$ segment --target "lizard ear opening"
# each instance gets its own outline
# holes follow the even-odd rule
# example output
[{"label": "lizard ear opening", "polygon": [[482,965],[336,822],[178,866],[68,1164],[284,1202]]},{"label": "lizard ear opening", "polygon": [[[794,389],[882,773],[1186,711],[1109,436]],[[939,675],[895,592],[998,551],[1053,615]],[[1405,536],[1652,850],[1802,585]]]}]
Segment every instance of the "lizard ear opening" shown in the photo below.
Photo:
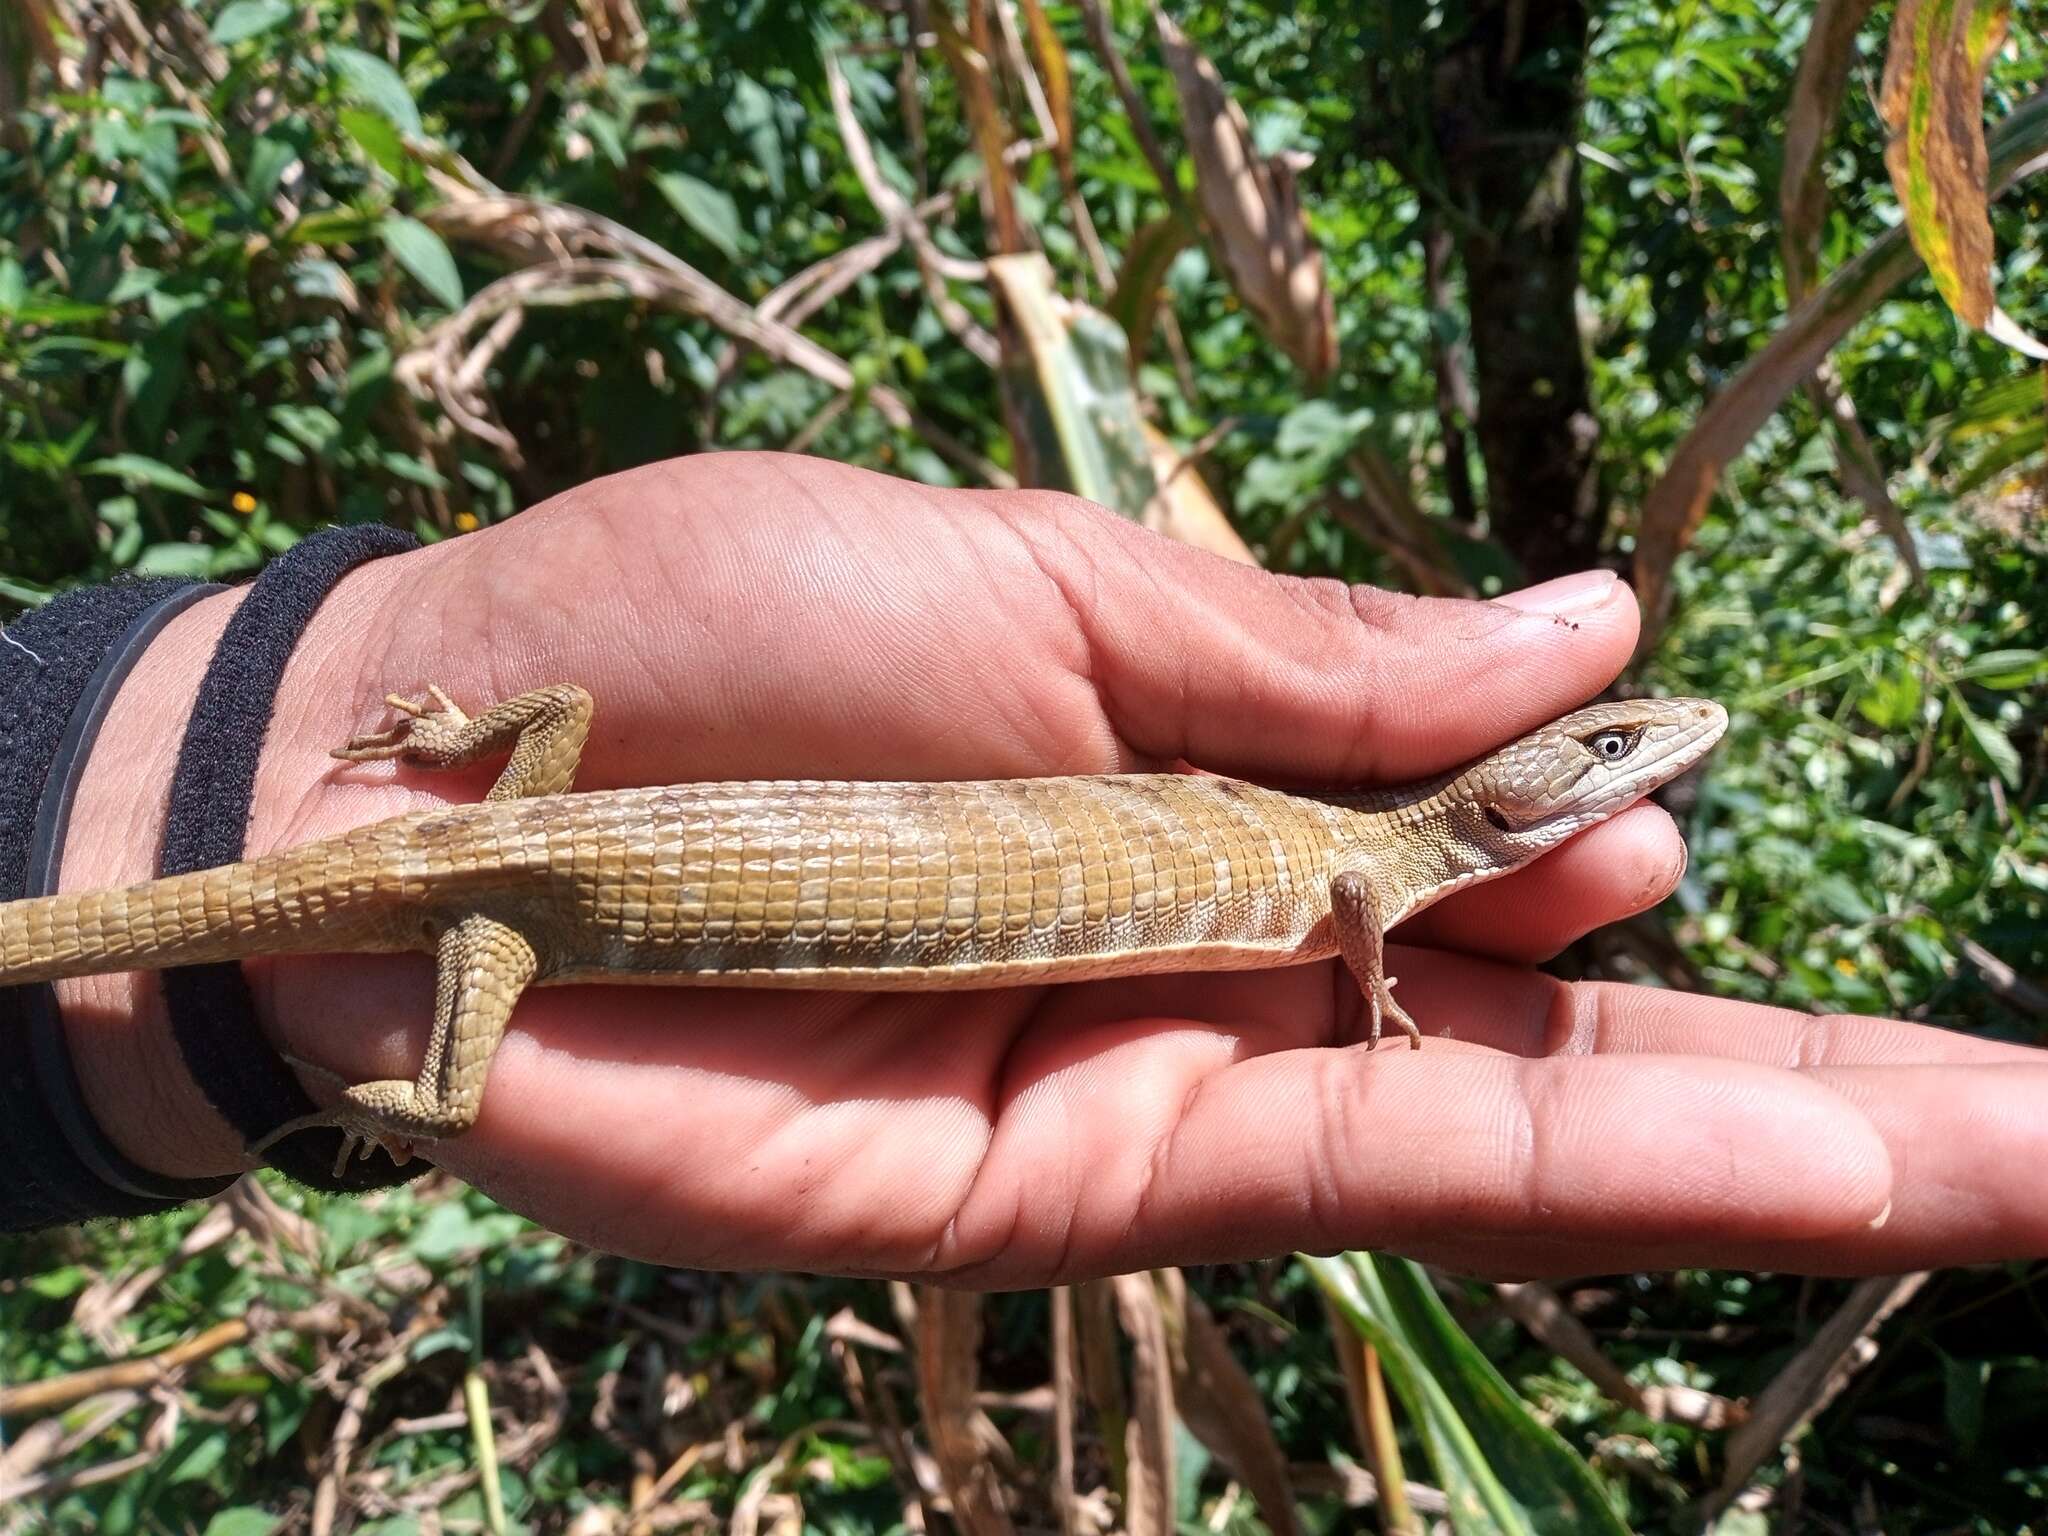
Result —
[{"label": "lizard ear opening", "polygon": [[1488,822],[1499,832],[1512,834],[1515,829],[1508,819],[1496,806],[1489,803],[1484,806],[1484,814]]}]

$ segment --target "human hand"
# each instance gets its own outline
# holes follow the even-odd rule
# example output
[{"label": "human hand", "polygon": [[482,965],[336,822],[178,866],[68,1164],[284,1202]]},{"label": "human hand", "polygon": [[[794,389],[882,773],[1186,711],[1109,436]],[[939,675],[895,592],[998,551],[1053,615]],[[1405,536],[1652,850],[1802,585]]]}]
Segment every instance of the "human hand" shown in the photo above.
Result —
[{"label": "human hand", "polygon": [[[2027,1178],[2048,1146],[2048,1057],[1885,1020],[1828,1020],[1621,986],[1564,986],[1526,968],[1584,932],[1660,900],[1683,870],[1683,847],[1663,811],[1640,805],[1502,881],[1453,897],[1398,932],[1467,953],[1392,950],[1404,1004],[1433,1038],[1421,1052],[1338,1046],[1344,976],[1335,964],[934,995],[551,987],[522,1000],[473,1132],[435,1148],[436,1160],[551,1226],[609,1249],[682,1264],[921,1274],[960,1284],[1007,1285],[1304,1248],[1384,1247],[1495,1275],[1710,1263],[1847,1272],[2036,1253],[2048,1248],[2048,1214]],[[1277,781],[1401,782],[1459,763],[1584,701],[1612,679],[1635,644],[1634,601],[1606,576],[1581,577],[1491,604],[1420,600],[1266,575],[1178,547],[1065,497],[943,492],[785,455],[715,455],[597,481],[488,532],[361,568],[323,606],[286,675],[249,828],[252,855],[444,800],[474,800],[488,780],[336,766],[327,749],[378,722],[380,696],[434,680],[467,705],[563,680],[590,688],[599,709],[577,788],[753,777],[975,778],[1196,766]],[[152,984],[118,976],[65,984],[66,1021],[93,1104],[131,1157],[174,1174],[237,1167],[239,1150],[174,1066]],[[124,687],[102,740],[87,773],[64,866],[69,889],[146,875],[147,812],[228,597],[191,610]],[[282,1048],[358,1082],[416,1070],[432,993],[425,959],[349,956],[248,962],[260,1009]]]}]

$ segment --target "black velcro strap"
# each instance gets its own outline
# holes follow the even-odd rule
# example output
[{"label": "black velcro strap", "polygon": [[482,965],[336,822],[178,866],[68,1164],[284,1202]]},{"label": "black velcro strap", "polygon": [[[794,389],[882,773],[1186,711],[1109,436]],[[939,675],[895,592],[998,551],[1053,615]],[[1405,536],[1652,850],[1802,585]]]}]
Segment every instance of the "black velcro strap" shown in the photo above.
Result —
[{"label": "black velcro strap", "polygon": [[[0,644],[0,801],[0,900],[47,893],[55,888],[73,794],[107,707],[136,659],[175,613],[219,587],[158,578],[65,593],[11,625]],[[113,1146],[86,1107],[50,985],[0,987],[0,1168],[0,1231],[26,1231],[99,1217],[147,1214],[215,1192],[233,1180],[166,1179],[129,1161]]]},{"label": "black velcro strap", "polygon": [[[380,524],[330,529],[308,537],[266,566],[229,622],[201,685],[172,780],[160,868],[165,876],[224,865],[243,857],[258,762],[286,664],[320,603],[341,577],[361,563],[418,547],[413,537]],[[262,1031],[240,965],[228,962],[168,970],[162,977],[172,1028],[187,1068],[209,1101],[249,1144],[290,1120],[313,1113],[316,1108]],[[382,1159],[351,1163],[337,1180],[331,1169],[341,1145],[339,1131],[323,1129],[290,1136],[268,1150],[270,1162],[297,1180],[329,1190],[350,1192],[389,1186],[415,1176]]]}]

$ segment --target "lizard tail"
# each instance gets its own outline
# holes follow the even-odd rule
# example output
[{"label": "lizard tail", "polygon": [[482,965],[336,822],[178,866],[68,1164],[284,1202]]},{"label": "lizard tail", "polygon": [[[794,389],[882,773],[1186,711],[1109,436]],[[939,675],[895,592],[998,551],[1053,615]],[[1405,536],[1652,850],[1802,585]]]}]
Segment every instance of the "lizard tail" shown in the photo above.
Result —
[{"label": "lizard tail", "polygon": [[407,947],[388,940],[393,914],[383,902],[353,902],[289,877],[293,863],[274,856],[131,885],[0,903],[0,985],[18,985],[120,970],[156,970],[252,955]]}]

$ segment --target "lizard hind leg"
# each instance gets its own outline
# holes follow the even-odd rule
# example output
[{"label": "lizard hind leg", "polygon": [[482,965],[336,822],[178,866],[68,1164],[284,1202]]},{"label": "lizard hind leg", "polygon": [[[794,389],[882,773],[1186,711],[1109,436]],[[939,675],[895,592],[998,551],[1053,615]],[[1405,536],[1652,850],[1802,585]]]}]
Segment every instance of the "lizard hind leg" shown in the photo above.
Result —
[{"label": "lizard hind leg", "polygon": [[569,789],[590,727],[593,704],[588,692],[574,684],[557,684],[523,693],[470,717],[437,686],[428,683],[429,701],[415,702],[394,693],[385,702],[402,717],[383,730],[358,734],[331,755],[346,761],[398,760],[412,767],[431,770],[456,768],[509,753],[508,763],[485,798],[493,801],[561,793]]},{"label": "lizard hind leg", "polygon": [[1397,980],[1384,972],[1384,925],[1377,893],[1367,876],[1352,871],[1336,875],[1331,882],[1331,920],[1342,958],[1365,997],[1370,1020],[1368,1050],[1376,1046],[1381,1036],[1383,1018],[1389,1018],[1407,1034],[1412,1047],[1421,1048],[1422,1036],[1418,1026],[1391,994]]},{"label": "lizard hind leg", "polygon": [[[383,1145],[398,1163],[404,1163],[419,1142],[448,1139],[469,1129],[479,1112],[490,1060],[503,1036],[516,1001],[539,968],[534,949],[515,928],[478,913],[449,926],[438,941],[435,1015],[421,1070],[415,1080],[391,1079],[341,1086],[336,1107],[286,1125],[251,1150],[258,1152],[287,1133],[316,1126],[336,1126],[345,1133],[336,1175],[358,1147],[366,1157],[372,1145]],[[315,1067],[308,1074],[331,1085],[339,1082],[331,1072]]]}]

